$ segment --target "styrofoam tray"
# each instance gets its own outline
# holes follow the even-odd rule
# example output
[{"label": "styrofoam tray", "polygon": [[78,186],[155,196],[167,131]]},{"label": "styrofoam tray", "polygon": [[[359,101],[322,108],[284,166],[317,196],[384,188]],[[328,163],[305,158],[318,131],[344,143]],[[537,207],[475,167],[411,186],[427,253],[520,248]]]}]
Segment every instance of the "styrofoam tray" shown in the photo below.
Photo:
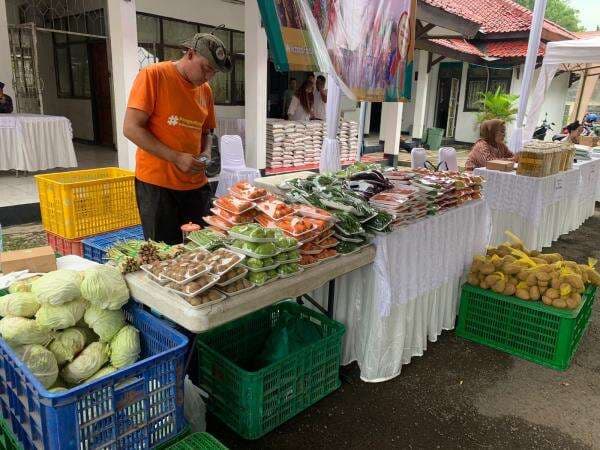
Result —
[{"label": "styrofoam tray", "polygon": [[193,293],[187,293],[171,288],[167,286],[164,286],[166,289],[179,295],[186,298],[191,298],[196,296],[204,292],[209,289],[213,286],[218,282],[219,276],[211,274],[208,274],[213,277],[213,281],[212,281],[204,286],[204,287]]},{"label": "styrofoam tray", "polygon": [[255,284],[256,287],[261,287],[271,283],[279,279],[280,278],[278,274],[277,276],[274,277],[261,284]]},{"label": "styrofoam tray", "polygon": [[307,268],[311,268],[316,266],[320,264],[321,264],[322,261],[320,260],[316,262],[311,264],[306,265],[300,264],[301,267],[306,269]]},{"label": "styrofoam tray", "polygon": [[141,270],[145,273],[147,278],[156,283],[162,286],[169,282],[168,281],[168,280],[163,279],[155,275],[149,270],[147,269],[148,265],[144,265],[140,266]]},{"label": "styrofoam tray", "polygon": [[240,267],[243,269],[241,274],[228,280],[224,283],[216,283],[216,286],[220,287],[224,287],[229,285],[238,280],[245,277],[247,275],[248,271],[249,270],[244,267]]},{"label": "styrofoam tray", "polygon": [[334,233],[334,237],[339,240],[353,243],[361,243],[365,240],[364,239],[352,238],[339,235],[336,233]]},{"label": "styrofoam tray", "polygon": [[336,254],[336,255],[328,257],[329,258],[319,259],[320,262],[330,261],[329,260],[337,258],[339,255],[339,253]]},{"label": "styrofoam tray", "polygon": [[195,306],[190,304],[184,299],[182,299],[187,305],[190,308],[194,310],[199,310],[212,307],[214,305],[219,303],[223,301],[228,297],[218,289],[214,289],[221,294],[221,298],[206,303],[201,305],[197,305]]},{"label": "styrofoam tray", "polygon": [[279,278],[284,279],[293,277],[297,276],[303,272],[304,271],[304,267],[299,267],[299,270],[291,274],[286,275],[278,274]]},{"label": "styrofoam tray", "polygon": [[281,264],[282,263],[277,262],[276,264],[258,269],[252,268],[243,264],[239,265],[250,272],[261,273],[259,272],[264,272],[278,268]]},{"label": "styrofoam tray", "polygon": [[246,257],[245,255],[228,249],[223,249],[230,253],[231,253],[236,257],[240,259],[225,270],[219,272],[213,271],[213,266],[210,266],[210,269],[211,273],[220,277],[240,264]]},{"label": "styrofoam tray", "polygon": [[256,205],[252,202],[249,202],[253,205],[252,206],[242,211],[233,211],[222,205],[219,198],[213,202],[214,206],[236,215],[240,215],[245,213],[255,208]]},{"label": "styrofoam tray", "polygon": [[216,289],[220,292],[226,296],[229,297],[237,296],[238,295],[253,289],[257,286],[253,283],[251,283],[251,286],[247,288],[242,289],[233,293],[229,293],[218,288]]},{"label": "styrofoam tray", "polygon": [[336,223],[334,226],[335,228],[338,232],[348,236],[351,236],[364,233],[364,231],[365,230],[356,232],[350,233],[346,232],[343,228],[340,228]]},{"label": "styrofoam tray", "polygon": [[280,265],[284,265],[286,264],[299,263],[301,259],[300,257],[292,260],[280,261],[278,261],[279,266]]},{"label": "styrofoam tray", "polygon": [[228,244],[226,244],[227,249],[234,252],[239,253],[246,256],[258,259],[263,259],[271,257],[272,258],[283,252],[279,251],[278,251],[270,255],[259,255],[253,252],[242,249],[237,248],[232,246]]},{"label": "styrofoam tray", "polygon": [[339,241],[335,238],[337,242],[333,244],[324,245],[319,243],[323,241],[318,241],[315,243],[321,247],[321,248],[326,249],[332,248],[338,245],[339,243]]},{"label": "styrofoam tray", "polygon": [[211,266],[203,263],[199,263],[205,266],[204,270],[189,277],[181,281],[171,278],[161,273],[160,278],[166,280],[168,281],[166,282],[172,282],[178,284],[186,284],[190,282],[195,280],[201,276],[207,273],[211,270]]},{"label": "styrofoam tray", "polygon": [[237,239],[242,240],[246,242],[259,243],[265,243],[274,242],[276,238],[256,238],[250,237],[231,231],[229,231],[229,236],[234,239]]},{"label": "styrofoam tray", "polygon": [[[244,222],[233,222],[217,213],[218,209],[218,207],[216,208],[211,208],[210,211],[216,216],[233,226],[241,225],[245,225],[251,223],[253,223],[253,219],[248,220],[250,221]],[[235,214],[238,215],[240,214]]]}]

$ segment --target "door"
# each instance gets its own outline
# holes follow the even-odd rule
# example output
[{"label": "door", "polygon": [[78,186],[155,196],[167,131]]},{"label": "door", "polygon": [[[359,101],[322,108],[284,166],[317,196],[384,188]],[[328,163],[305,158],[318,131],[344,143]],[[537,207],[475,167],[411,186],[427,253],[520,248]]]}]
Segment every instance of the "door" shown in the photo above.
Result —
[{"label": "door", "polygon": [[460,85],[460,81],[456,78],[452,78],[450,84],[450,89],[448,105],[447,120],[445,137],[450,138],[454,138],[456,125],[456,119],[458,107],[458,97]]},{"label": "door", "polygon": [[38,59],[36,29],[33,24],[28,23],[20,25],[8,27],[10,52],[13,76],[12,82],[15,94],[13,101],[15,113],[19,113],[44,114],[42,96],[42,85],[38,71]]},{"label": "door", "polygon": [[382,103],[378,102],[372,102],[371,105],[371,113],[369,129],[370,134],[378,135],[380,131],[381,123]]},{"label": "door", "polygon": [[88,49],[90,68],[90,77],[94,126],[94,140],[96,144],[107,146],[113,146],[113,135],[112,116],[111,95],[107,54],[106,41],[98,41],[88,43]]}]

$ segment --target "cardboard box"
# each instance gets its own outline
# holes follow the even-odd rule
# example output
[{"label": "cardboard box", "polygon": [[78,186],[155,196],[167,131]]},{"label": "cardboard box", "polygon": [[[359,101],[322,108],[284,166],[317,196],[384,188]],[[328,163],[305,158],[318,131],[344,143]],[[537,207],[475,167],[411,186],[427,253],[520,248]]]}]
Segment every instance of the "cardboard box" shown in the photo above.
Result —
[{"label": "cardboard box", "polygon": [[508,172],[512,171],[514,168],[514,162],[512,161],[496,160],[491,160],[486,163],[486,169],[499,171]]},{"label": "cardboard box", "polygon": [[57,269],[55,253],[53,249],[49,246],[45,246],[31,249],[5,252],[0,254],[0,271],[6,274],[16,271],[28,269],[31,272],[46,273]]},{"label": "cardboard box", "polygon": [[594,136],[580,136],[579,141],[580,144],[585,146],[594,147],[598,145],[600,140],[600,137]]}]

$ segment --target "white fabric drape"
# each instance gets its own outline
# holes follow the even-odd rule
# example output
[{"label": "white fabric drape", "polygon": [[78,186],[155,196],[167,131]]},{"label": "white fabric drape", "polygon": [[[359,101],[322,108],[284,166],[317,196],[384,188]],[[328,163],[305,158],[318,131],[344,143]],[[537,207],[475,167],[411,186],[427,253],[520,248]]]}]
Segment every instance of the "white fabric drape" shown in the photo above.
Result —
[{"label": "white fabric drape", "polygon": [[491,230],[490,245],[496,245],[506,240],[505,230],[509,229],[520,237],[528,248],[540,250],[549,245],[561,236],[580,227],[582,223],[594,214],[595,201],[600,198],[600,158],[575,164],[572,170],[547,177],[540,178],[519,176],[513,173],[491,171],[481,168],[475,169],[474,173],[485,177],[484,191],[491,213]]},{"label": "white fabric drape", "polygon": [[364,131],[366,118],[366,114],[367,102],[363,101],[360,104],[359,124],[358,131],[359,129],[358,143],[358,147],[356,150],[356,161],[360,161],[364,142]]},{"label": "white fabric drape", "polygon": [[72,130],[70,121],[66,117],[19,114],[11,114],[9,115],[0,115],[0,170],[9,170],[38,171],[61,167],[67,168],[78,167],[72,139]]},{"label": "white fabric drape", "polygon": [[[427,348],[428,341],[435,342],[442,331],[454,328],[462,277],[470,265],[474,255],[483,253],[488,242],[489,214],[485,201],[478,201],[454,209],[439,215],[429,217],[387,235],[378,236],[373,243],[378,247],[374,264],[352,272],[336,280],[334,318],[346,325],[343,350],[343,364],[358,361],[362,380],[372,382],[385,381],[400,374],[402,365],[409,363],[413,356],[420,356]],[[315,298],[326,301],[326,290],[320,290],[314,293]]]},{"label": "white fabric drape", "polygon": [[[531,28],[529,36],[528,49],[523,74],[523,79],[520,90],[519,105],[516,121],[516,128],[511,137],[510,147],[513,153],[521,152],[523,144],[523,129],[526,109],[534,71],[537,60],[538,51],[543,27],[547,0],[537,0],[534,5]],[[528,140],[530,135],[525,135]]]},{"label": "white fabric drape", "polygon": [[[538,122],[545,95],[550,86],[551,82],[559,67],[577,65],[579,67],[587,65],[591,66],[600,64],[600,37],[596,38],[572,40],[567,41],[551,42],[547,44],[545,54],[538,81],[534,89],[525,118],[525,124],[521,129],[518,122],[517,127],[511,138],[511,149],[522,148],[522,143],[530,139]],[[518,117],[526,110],[522,105],[528,104],[529,90],[521,93]]]},{"label": "white fabric drape", "polygon": [[327,83],[328,87],[326,113],[326,135],[323,141],[320,159],[319,169],[321,173],[337,171],[341,169],[341,156],[339,143],[337,139],[337,134],[339,126],[341,103],[341,92],[336,76],[329,75]]}]

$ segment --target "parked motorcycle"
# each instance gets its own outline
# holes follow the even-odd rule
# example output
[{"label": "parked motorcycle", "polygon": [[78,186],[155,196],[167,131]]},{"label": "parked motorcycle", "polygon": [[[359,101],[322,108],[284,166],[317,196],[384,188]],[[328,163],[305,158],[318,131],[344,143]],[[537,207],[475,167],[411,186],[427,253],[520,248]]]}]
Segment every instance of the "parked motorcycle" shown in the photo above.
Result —
[{"label": "parked motorcycle", "polygon": [[551,127],[556,125],[555,124],[554,122],[550,123],[548,123],[547,118],[547,112],[544,120],[541,125],[537,128],[535,130],[533,134],[533,138],[539,140],[545,140],[545,137],[548,131],[553,131],[555,130]]}]

